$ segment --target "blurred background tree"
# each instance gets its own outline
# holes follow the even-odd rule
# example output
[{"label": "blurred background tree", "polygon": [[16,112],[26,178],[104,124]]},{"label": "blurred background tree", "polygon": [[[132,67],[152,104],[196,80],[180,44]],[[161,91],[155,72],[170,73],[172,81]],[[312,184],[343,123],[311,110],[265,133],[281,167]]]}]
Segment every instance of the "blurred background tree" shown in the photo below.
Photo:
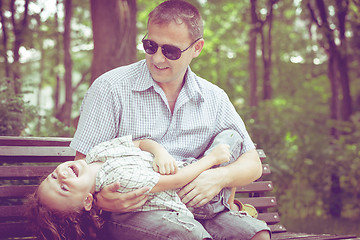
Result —
[{"label": "blurred background tree", "polygon": [[[326,219],[340,219],[343,227],[350,225],[346,218],[358,228],[360,215],[360,126],[360,0],[296,0],[292,1],[270,0],[237,1],[229,0],[190,0],[202,13],[205,25],[205,47],[200,57],[193,60],[191,67],[193,71],[224,89],[243,118],[254,141],[265,150],[273,172],[271,179],[274,183],[280,211],[287,227],[291,230],[291,216],[301,217],[321,231],[320,223],[325,223],[339,233]],[[140,41],[146,32],[147,14],[162,1],[128,0],[110,0],[105,4],[99,0],[8,0],[0,2],[0,84],[0,135],[46,136],[72,136],[76,128],[81,101],[93,80],[107,70],[136,61],[145,57]],[[310,218],[322,219],[313,223]],[[301,227],[298,220],[294,227]],[[347,228],[344,233],[352,231]]]}]

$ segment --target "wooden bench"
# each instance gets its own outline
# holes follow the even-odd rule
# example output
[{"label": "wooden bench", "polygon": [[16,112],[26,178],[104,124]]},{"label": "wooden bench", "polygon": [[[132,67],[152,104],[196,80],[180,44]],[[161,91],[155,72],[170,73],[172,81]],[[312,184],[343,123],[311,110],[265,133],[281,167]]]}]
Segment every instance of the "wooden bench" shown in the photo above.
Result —
[{"label": "wooden bench", "polygon": [[[27,223],[24,214],[25,210],[23,204],[25,196],[33,192],[36,188],[39,182],[39,178],[51,172],[57,164],[64,161],[73,160],[75,153],[69,146],[71,138],[46,138],[38,137],[34,138],[14,137],[0,137],[0,239],[33,239],[31,232],[27,227]],[[256,181],[244,187],[237,188],[237,199],[244,203],[248,203],[256,207],[259,213],[258,218],[267,222],[273,232],[272,239],[354,239],[357,237],[352,235],[343,236],[288,233],[283,225],[280,224],[280,219],[279,215],[276,211],[276,198],[270,195],[273,185],[271,181],[262,180],[263,178],[271,173],[269,165],[264,163],[263,166],[263,177]],[[259,149],[258,154],[263,161],[266,157],[263,151]]]}]

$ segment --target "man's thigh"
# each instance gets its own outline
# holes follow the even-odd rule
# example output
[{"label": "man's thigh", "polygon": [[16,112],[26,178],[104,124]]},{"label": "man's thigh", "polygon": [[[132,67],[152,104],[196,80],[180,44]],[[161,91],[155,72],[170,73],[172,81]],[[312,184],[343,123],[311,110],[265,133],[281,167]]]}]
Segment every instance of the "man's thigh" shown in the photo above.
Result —
[{"label": "man's thigh", "polygon": [[266,223],[262,221],[249,216],[242,212],[234,211],[225,211],[220,213],[213,218],[212,219],[200,220],[199,221],[205,228],[210,234],[214,240],[219,240],[224,239],[228,240],[232,239],[241,240],[249,240],[258,232],[264,230],[268,230],[270,233],[270,230]]},{"label": "man's thigh", "polygon": [[203,239],[210,238],[210,236],[200,223],[194,219],[184,215],[168,211],[162,211],[157,211],[136,212],[128,213],[112,213],[105,217],[105,222],[104,227],[99,235],[100,239],[107,240],[115,240],[119,239],[124,240],[130,239],[135,240],[139,239],[170,240],[180,239],[184,240],[189,239]]}]

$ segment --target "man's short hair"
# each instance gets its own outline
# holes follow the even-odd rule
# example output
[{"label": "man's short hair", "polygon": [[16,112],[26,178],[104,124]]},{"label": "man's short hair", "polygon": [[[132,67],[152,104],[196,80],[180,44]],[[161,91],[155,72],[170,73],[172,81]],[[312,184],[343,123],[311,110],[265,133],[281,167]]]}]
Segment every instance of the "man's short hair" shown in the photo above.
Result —
[{"label": "man's short hair", "polygon": [[203,23],[202,18],[197,8],[191,4],[185,1],[181,0],[169,0],[164,2],[159,5],[149,13],[148,26],[150,22],[157,24],[168,24],[172,21],[178,24],[185,23],[187,26],[189,31],[190,37],[194,40],[203,36]]}]

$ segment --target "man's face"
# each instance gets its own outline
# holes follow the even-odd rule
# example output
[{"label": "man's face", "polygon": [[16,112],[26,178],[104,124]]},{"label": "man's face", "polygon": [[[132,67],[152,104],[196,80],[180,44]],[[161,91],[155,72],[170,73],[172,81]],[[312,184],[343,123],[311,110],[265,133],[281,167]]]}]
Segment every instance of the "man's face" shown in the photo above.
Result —
[{"label": "man's face", "polygon": [[76,161],[69,161],[61,164],[39,185],[39,195],[41,202],[51,209],[63,211],[69,210],[67,211],[79,210],[83,208],[83,203],[92,189],[95,177],[93,171],[91,171],[89,165],[83,160],[78,160]]},{"label": "man's face", "polygon": [[[193,58],[199,55],[200,52],[196,50],[198,42],[193,45],[187,50],[182,53],[180,58],[176,60],[168,60],[163,54],[160,47],[165,44],[175,46],[183,50],[187,48],[193,41],[190,37],[187,26],[184,24],[178,24],[174,22],[167,24],[155,24],[150,21],[148,28],[148,34],[147,39],[154,41],[160,46],[154,55],[146,54],[146,59],[147,65],[154,80],[161,86],[164,84],[174,84],[178,85],[182,84],[184,76],[188,66]],[[203,41],[202,39],[198,41]]]}]

